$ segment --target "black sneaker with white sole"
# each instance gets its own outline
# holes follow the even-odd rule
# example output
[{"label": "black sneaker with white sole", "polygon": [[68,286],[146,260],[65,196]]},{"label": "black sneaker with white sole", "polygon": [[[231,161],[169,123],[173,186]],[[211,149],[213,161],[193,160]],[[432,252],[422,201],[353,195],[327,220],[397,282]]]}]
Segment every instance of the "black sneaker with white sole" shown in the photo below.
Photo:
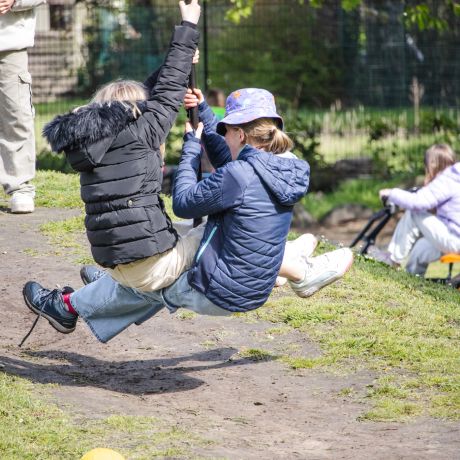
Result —
[{"label": "black sneaker with white sole", "polygon": [[105,275],[107,273],[103,270],[101,270],[97,267],[92,265],[86,265],[88,266],[83,266],[80,270],[80,276],[82,280],[85,285],[89,284],[95,281]]},{"label": "black sneaker with white sole", "polygon": [[36,282],[30,281],[25,284],[23,291],[23,295],[27,306],[40,317],[47,319],[51,325],[58,331],[65,334],[75,331],[78,316],[67,311],[63,299],[62,295],[73,292],[73,288],[67,287],[61,290],[57,289],[51,290],[45,288]]}]

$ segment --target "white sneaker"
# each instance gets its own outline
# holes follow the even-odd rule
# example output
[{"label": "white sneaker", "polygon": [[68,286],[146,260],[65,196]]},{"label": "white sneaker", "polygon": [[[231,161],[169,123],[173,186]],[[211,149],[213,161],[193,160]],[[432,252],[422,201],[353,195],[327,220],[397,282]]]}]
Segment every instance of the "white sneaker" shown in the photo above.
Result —
[{"label": "white sneaker", "polygon": [[289,257],[298,257],[306,262],[308,258],[312,255],[318,244],[317,238],[312,234],[307,233],[302,235],[296,239],[291,241],[286,241],[286,247],[285,251]]},{"label": "white sneaker", "polygon": [[341,278],[349,269],[353,262],[353,252],[348,248],[342,248],[322,255],[317,257],[311,258],[306,262],[306,271],[304,279],[298,282],[289,281],[291,287],[298,296],[303,297],[308,297],[312,295],[320,289],[328,285]]},{"label": "white sneaker", "polygon": [[[317,246],[318,242],[317,238],[312,234],[303,234],[298,238],[294,240],[286,242],[285,255],[292,258],[299,258],[302,262],[306,263],[308,259],[313,253]],[[278,287],[282,286],[287,282],[287,278],[278,276],[275,282],[274,287]]]},{"label": "white sneaker", "polygon": [[17,192],[13,194],[9,204],[12,213],[32,213],[34,210],[34,200],[33,196],[23,193]]},{"label": "white sneaker", "polygon": [[287,278],[279,276],[276,279],[274,286],[275,287],[280,287],[287,283]]}]

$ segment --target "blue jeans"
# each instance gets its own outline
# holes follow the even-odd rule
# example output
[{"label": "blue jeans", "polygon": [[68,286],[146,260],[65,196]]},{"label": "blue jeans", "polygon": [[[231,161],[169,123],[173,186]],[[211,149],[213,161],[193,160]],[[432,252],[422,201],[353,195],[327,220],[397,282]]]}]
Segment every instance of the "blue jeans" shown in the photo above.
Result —
[{"label": "blue jeans", "polygon": [[202,294],[190,286],[187,279],[187,272],[185,272],[170,286],[159,291],[145,292],[122,286],[107,274],[71,294],[70,300],[74,308],[87,324],[99,341],[106,343],[133,323],[140,324],[156,314],[165,307],[173,314],[178,308],[185,308],[200,314],[216,316],[229,316],[231,312],[215,305]]}]

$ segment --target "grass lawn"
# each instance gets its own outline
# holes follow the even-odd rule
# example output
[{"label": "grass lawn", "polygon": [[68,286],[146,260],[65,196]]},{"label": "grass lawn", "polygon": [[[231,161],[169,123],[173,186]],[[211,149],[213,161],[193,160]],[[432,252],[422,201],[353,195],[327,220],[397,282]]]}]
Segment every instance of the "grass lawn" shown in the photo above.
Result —
[{"label": "grass lawn", "polygon": [[[242,317],[250,321],[264,320],[273,323],[270,334],[283,334],[295,328],[320,344],[322,355],[317,358],[303,357],[290,350],[275,358],[288,369],[320,369],[327,372],[347,374],[364,369],[376,376],[365,394],[355,394],[353,388],[345,389],[342,396],[370,402],[370,409],[361,414],[361,420],[385,421],[394,420],[401,421],[422,415],[446,419],[460,419],[460,293],[389,268],[377,262],[358,256],[346,279],[320,292],[309,300],[297,298],[287,287],[276,289],[264,307]],[[187,433],[169,429],[153,418],[137,417],[113,417],[95,422],[82,424],[43,400],[44,387],[13,376],[0,374],[0,449],[2,459],[45,459],[76,458],[87,449],[129,435],[136,447],[124,454],[137,459],[148,447],[150,457],[187,455],[186,445],[206,443]],[[35,182],[37,186],[37,206],[81,208],[77,176],[40,171]],[[82,217],[45,225],[41,229],[58,245],[72,245],[73,235],[84,230]],[[250,348],[244,352],[255,359],[266,359],[268,351]],[[171,213],[171,202],[167,200],[168,209]],[[322,245],[319,250],[329,249]]]},{"label": "grass lawn", "polygon": [[53,404],[46,402],[46,385],[35,385],[24,379],[0,373],[0,456],[2,460],[77,460],[86,452],[96,447],[109,446],[131,459],[174,458],[190,458],[187,454],[191,445],[206,445],[207,441],[152,417],[125,416],[115,415],[103,419],[79,421],[72,418]]},{"label": "grass lawn", "polygon": [[278,328],[280,323],[305,332],[321,344],[323,355],[316,359],[288,355],[281,358],[294,368],[323,368],[334,372],[349,373],[359,369],[370,369],[377,377],[365,396],[373,402],[373,409],[361,415],[363,419],[378,420],[398,420],[417,415],[431,415],[436,417],[460,419],[460,328],[460,296],[458,292],[389,268],[380,263],[358,256],[346,280],[317,294],[307,301],[292,296],[272,299],[262,308],[252,313],[255,317],[273,322]]}]

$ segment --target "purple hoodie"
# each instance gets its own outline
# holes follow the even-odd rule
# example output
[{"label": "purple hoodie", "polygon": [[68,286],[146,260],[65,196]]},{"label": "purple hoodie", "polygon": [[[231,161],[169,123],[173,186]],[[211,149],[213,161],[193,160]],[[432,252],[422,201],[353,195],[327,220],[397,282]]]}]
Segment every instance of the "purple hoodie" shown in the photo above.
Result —
[{"label": "purple hoodie", "polygon": [[444,222],[451,232],[460,237],[460,161],[440,173],[427,185],[421,188],[415,193],[396,188],[392,190],[389,196],[389,201],[406,210],[425,211],[436,209],[436,214],[439,219]]}]

